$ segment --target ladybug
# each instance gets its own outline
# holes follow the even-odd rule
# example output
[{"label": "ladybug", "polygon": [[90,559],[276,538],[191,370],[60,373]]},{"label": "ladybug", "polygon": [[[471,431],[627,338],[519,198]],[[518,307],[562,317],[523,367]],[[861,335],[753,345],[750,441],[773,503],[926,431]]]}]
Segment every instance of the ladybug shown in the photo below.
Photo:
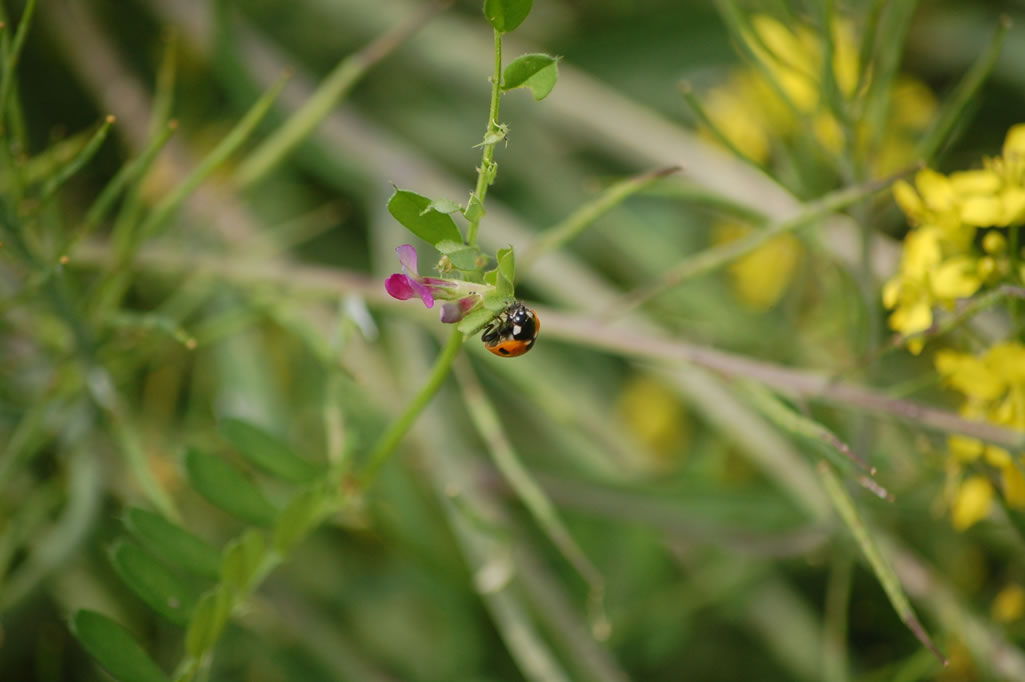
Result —
[{"label": "ladybug", "polygon": [[539,332],[540,326],[539,318],[535,312],[520,302],[515,302],[505,309],[490,322],[481,337],[486,349],[492,353],[501,357],[514,357],[522,355],[532,348]]}]

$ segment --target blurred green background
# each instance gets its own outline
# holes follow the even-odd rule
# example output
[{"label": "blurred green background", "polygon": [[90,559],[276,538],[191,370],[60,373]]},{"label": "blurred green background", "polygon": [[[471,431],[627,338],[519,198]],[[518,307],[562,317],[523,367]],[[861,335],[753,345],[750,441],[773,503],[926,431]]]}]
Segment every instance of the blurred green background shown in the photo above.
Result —
[{"label": "blurred green background", "polygon": [[[794,197],[694,135],[695,118],[679,91],[683,79],[701,95],[724,83],[740,59],[714,2],[537,0],[529,19],[506,41],[506,59],[533,50],[562,56],[560,80],[550,98],[536,104],[524,90],[503,96],[501,119],[511,127],[481,230],[484,245],[525,251],[534,237],[623,177],[675,163],[681,172],[629,199],[521,277],[517,295],[539,306],[543,329],[535,351],[511,361],[486,356],[471,338],[462,382],[449,381],[375,485],[303,541],[233,618],[216,650],[209,680],[294,680],[806,680],[1025,679],[1023,604],[994,611],[994,598],[1025,582],[1025,546],[1002,515],[956,532],[944,502],[945,446],[942,435],[855,409],[797,405],[871,460],[893,504],[852,488],[927,629],[952,662],[945,670],[903,625],[843,524],[832,516],[808,443],[770,423],[731,383],[687,365],[607,348],[572,316],[599,316],[619,294],[649,283],[681,259],[714,243],[717,212],[684,196],[691,181],[776,217]],[[110,558],[126,505],[152,507],[137,472],[146,468],[181,510],[184,528],[220,547],[244,527],[189,487],[183,467],[185,448],[198,447],[246,465],[217,432],[217,418],[235,414],[265,427],[311,461],[361,456],[418,388],[438,346],[436,312],[386,298],[382,279],[398,269],[393,248],[410,240],[384,209],[393,185],[462,202],[473,188],[488,104],[492,36],[476,2],[455,2],[370,68],[316,132],[259,182],[240,187],[237,161],[280,125],[336,63],[423,9],[414,0],[41,0],[15,74],[27,145],[4,159],[3,187],[13,197],[11,163],[37,162],[45,177],[74,153],[109,113],[118,118],[100,152],[49,201],[4,206],[33,228],[39,251],[55,257],[104,186],[150,140],[153,111],[166,108],[178,128],[122,215],[141,217],[207,155],[283,71],[293,74],[284,93],[250,138],[152,239],[138,239],[118,261],[114,217],[98,223],[56,275],[26,267],[3,241],[0,278],[0,680],[107,680],[69,631],[65,619],[76,608],[95,608],[125,625],[166,672],[182,657],[182,630],[151,612],[120,580]],[[859,364],[886,336],[878,286],[891,272],[906,223],[885,197],[862,214],[884,253],[866,290],[854,241],[809,228],[778,300],[754,308],[738,294],[729,272],[713,273],[661,294],[619,330],[648,331],[789,367],[840,372],[887,395],[956,408],[925,359],[899,351],[869,365]],[[900,67],[929,86],[941,103],[988,44],[1002,12],[1015,20],[991,77],[970,105],[938,168],[965,168],[998,151],[1006,130],[1025,113],[1025,4],[1011,1],[918,3]],[[496,407],[511,445],[601,578],[588,582],[542,530],[496,467],[466,411],[475,378]],[[814,14],[809,3],[742,4],[750,12]],[[271,503],[283,506],[293,488],[259,477]],[[849,2],[839,8],[859,26],[877,2]],[[795,198],[808,201],[842,184],[828,168],[821,187]],[[173,45],[174,86],[158,86],[169,45]],[[63,281],[67,307],[45,295],[52,277]],[[4,0],[9,36],[25,3]],[[422,274],[434,261],[429,247],[419,243]],[[209,583],[188,574],[182,578],[198,595]]]}]

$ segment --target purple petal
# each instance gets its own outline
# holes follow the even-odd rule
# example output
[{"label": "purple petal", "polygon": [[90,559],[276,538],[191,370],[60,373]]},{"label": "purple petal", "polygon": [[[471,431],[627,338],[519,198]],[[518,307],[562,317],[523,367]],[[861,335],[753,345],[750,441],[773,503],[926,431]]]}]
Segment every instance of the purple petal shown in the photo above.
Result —
[{"label": "purple petal", "polygon": [[441,323],[453,323],[461,321],[469,311],[475,307],[480,300],[478,296],[474,295],[443,304],[441,312]]},{"label": "purple petal", "polygon": [[407,277],[408,283],[423,302],[426,308],[432,308],[434,304],[434,298],[430,288],[419,281],[411,277]]},{"label": "purple petal", "polygon": [[386,279],[385,284],[386,291],[394,298],[401,300],[406,300],[415,296],[418,292],[414,289],[413,282],[406,274],[393,274]]},{"label": "purple petal", "polygon": [[418,259],[416,250],[412,245],[404,244],[396,248],[396,252],[399,259],[400,263],[405,270],[407,274],[418,275]]}]

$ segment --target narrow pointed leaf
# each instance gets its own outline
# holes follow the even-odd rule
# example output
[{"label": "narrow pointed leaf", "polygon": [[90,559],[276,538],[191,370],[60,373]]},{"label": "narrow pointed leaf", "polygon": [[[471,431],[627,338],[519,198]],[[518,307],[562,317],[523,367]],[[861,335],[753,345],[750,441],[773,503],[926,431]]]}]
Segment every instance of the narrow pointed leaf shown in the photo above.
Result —
[{"label": "narrow pointed leaf", "polygon": [[254,465],[267,473],[289,482],[305,482],[311,480],[321,472],[321,468],[313,463],[298,456],[283,442],[268,432],[252,424],[236,418],[225,418],[218,424],[222,436],[232,444],[236,450]]},{"label": "narrow pointed leaf", "polygon": [[180,625],[186,625],[196,600],[196,595],[176,576],[162,564],[136,545],[122,541],[115,545],[110,552],[111,561],[119,576],[138,597],[155,611],[171,622]]},{"label": "narrow pointed leaf", "polygon": [[433,245],[446,241],[463,243],[463,238],[457,226],[451,217],[432,208],[432,201],[428,198],[411,191],[397,189],[388,202],[388,210],[394,218],[416,236]]},{"label": "narrow pointed leaf", "polygon": [[536,101],[541,101],[554,89],[558,76],[558,58],[546,54],[537,53],[524,55],[516,59],[507,66],[503,74],[502,87],[504,91],[520,88],[529,88]]},{"label": "narrow pointed leaf", "polygon": [[219,576],[220,554],[216,548],[199,538],[155,513],[137,508],[130,508],[125,513],[123,521],[127,529],[151,551],[166,561],[186,570],[201,576],[215,578]]},{"label": "narrow pointed leaf", "polygon": [[514,296],[515,266],[515,257],[512,247],[498,250],[497,257],[497,268],[496,293],[500,296]]},{"label": "narrow pointed leaf", "polygon": [[820,462],[818,468],[825,487],[838,513],[848,527],[880,583],[890,602],[900,618],[922,644],[927,648],[946,666],[947,661],[943,654],[939,651],[926,632],[915,614],[895,572],[879,550],[868,529],[862,520],[851,498],[831,466],[825,462]]},{"label": "narrow pointed leaf", "polygon": [[237,469],[220,457],[205,454],[191,449],[186,456],[186,466],[189,480],[199,493],[217,507],[245,521],[262,525],[270,525],[276,516],[276,511],[257,486]]},{"label": "narrow pointed leaf", "polygon": [[102,614],[88,610],[77,610],[70,619],[70,630],[90,655],[113,677],[121,682],[167,682],[168,678],[133,637],[124,627]]}]

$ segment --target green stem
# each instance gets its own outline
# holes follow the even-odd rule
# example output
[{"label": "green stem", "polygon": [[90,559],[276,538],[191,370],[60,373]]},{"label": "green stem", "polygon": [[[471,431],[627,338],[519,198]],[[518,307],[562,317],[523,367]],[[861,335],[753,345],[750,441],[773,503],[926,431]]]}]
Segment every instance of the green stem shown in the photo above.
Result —
[{"label": "green stem", "polygon": [[480,220],[484,214],[483,205],[487,190],[494,179],[494,148],[500,140],[500,128],[498,122],[501,89],[502,45],[501,32],[494,30],[495,58],[494,72],[492,78],[492,91],[488,125],[484,140],[481,165],[478,169],[478,177],[476,187],[467,208],[469,223],[467,242],[472,246],[477,245],[477,236]]},{"label": "green stem", "polygon": [[391,425],[379,439],[375,445],[362,472],[358,477],[364,488],[369,487],[378,474],[380,469],[389,459],[420,413],[427,405],[439,389],[451,370],[452,364],[462,345],[464,335],[454,328],[448,341],[435,363],[427,382],[402,413]]}]

